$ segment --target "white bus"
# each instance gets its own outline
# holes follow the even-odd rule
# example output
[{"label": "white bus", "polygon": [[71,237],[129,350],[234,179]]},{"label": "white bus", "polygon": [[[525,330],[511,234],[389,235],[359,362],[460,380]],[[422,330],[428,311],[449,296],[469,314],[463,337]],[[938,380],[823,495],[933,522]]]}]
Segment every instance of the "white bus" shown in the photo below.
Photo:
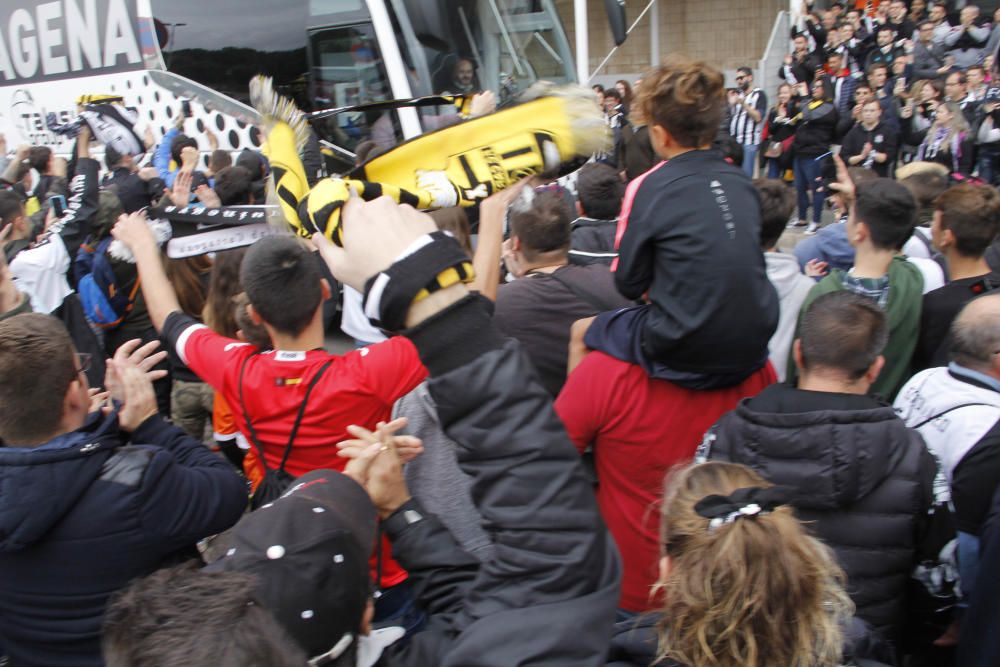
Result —
[{"label": "white bus", "polygon": [[[193,100],[189,132],[213,130],[222,148],[235,151],[260,146],[253,110],[245,104],[249,79],[259,72],[273,77],[277,89],[294,98],[304,111],[450,92],[490,89],[498,93],[501,103],[539,79],[563,82],[576,80],[571,50],[551,0],[6,0],[0,4],[0,128],[11,148],[22,143],[52,146],[56,153],[67,154],[72,144],[46,129],[47,112],[65,121],[75,115],[75,99],[82,94],[117,94],[140,112],[139,133],[150,126],[157,141],[171,125],[183,99]],[[355,145],[371,137],[373,113],[346,113],[324,120],[321,135],[337,146],[336,153],[349,160]],[[426,129],[422,119],[435,114],[435,109],[401,108],[378,116],[382,133],[387,126],[399,141],[416,136]],[[200,134],[201,150],[209,148]]]}]

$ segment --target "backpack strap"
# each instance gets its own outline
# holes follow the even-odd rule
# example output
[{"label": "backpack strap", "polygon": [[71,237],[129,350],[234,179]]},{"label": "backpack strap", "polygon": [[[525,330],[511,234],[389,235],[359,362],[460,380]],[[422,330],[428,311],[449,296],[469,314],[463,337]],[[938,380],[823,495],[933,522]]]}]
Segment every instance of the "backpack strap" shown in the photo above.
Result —
[{"label": "backpack strap", "polygon": [[[283,472],[308,402],[309,397],[314,387],[332,363],[333,359],[330,359],[322,365],[310,382],[301,403],[280,463],[278,470]],[[246,357],[241,365],[238,383],[238,391],[241,410],[253,443],[257,449],[261,463],[266,473],[269,471],[266,461],[263,446],[258,437],[249,415],[246,409],[243,389],[244,385],[243,380],[245,369],[249,360],[260,353],[258,352]]]},{"label": "backpack strap", "polygon": [[916,430],[937,419],[945,415],[954,411],[968,407],[980,406],[989,407],[996,407],[986,403],[965,403],[950,408],[930,417],[915,425],[908,427],[915,430]]}]

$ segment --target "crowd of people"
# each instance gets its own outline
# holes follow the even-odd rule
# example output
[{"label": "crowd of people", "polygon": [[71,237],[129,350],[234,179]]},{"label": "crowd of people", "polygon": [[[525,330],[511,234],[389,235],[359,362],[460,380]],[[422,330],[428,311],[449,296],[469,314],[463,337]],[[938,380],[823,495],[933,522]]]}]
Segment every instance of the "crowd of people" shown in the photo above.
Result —
[{"label": "crowd of people", "polygon": [[[0,147],[0,506],[0,652],[11,665],[335,665],[593,665],[687,667],[996,665],[1000,660],[1000,569],[1000,173],[993,169],[992,32],[967,5],[953,27],[943,5],[893,0],[865,10],[804,8],[773,108],[747,67],[728,91],[720,70],[672,55],[635,85],[597,90],[612,146],[566,179],[554,173],[527,177],[481,201],[475,235],[461,208],[421,212],[386,198],[344,201],[336,238],[272,233],[247,246],[177,260],[164,253],[172,225],[146,212],[196,202],[209,209],[263,203],[272,177],[267,151],[198,153],[212,142],[181,115],[165,137],[145,136],[147,158],[119,153],[81,124],[69,161],[40,146]],[[342,330],[357,346],[341,355],[328,352],[338,301]],[[812,236],[788,234],[812,209]]]}]

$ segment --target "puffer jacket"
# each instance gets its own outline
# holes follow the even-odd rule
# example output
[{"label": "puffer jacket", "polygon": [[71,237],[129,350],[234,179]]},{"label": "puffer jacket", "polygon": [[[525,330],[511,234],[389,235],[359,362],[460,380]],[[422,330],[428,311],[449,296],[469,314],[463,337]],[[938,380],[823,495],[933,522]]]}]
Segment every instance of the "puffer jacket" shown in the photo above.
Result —
[{"label": "puffer jacket", "polygon": [[698,457],[747,465],[774,484],[788,486],[798,491],[795,506],[799,519],[810,522],[817,536],[833,549],[848,578],[847,590],[856,605],[857,615],[878,630],[891,633],[902,623],[908,580],[918,562],[935,558],[945,544],[929,544],[940,532],[929,527],[931,512],[948,513],[939,507],[935,491],[946,491],[938,466],[918,433],[906,427],[891,407],[866,396],[805,391],[782,385],[773,385],[754,398],[747,399],[720,420],[707,435]]},{"label": "puffer jacket", "polygon": [[131,442],[150,444],[126,446],[127,437],[118,430],[116,415],[103,419],[95,413],[82,429],[65,434],[35,448],[0,447],[0,643],[15,666],[81,667],[102,665],[100,639],[104,608],[110,596],[136,578],[148,574],[202,538],[233,526],[245,509],[247,496],[244,483],[228,463],[177,428],[153,416],[132,433]]},{"label": "puffer jacket", "polygon": [[470,494],[495,549],[481,560],[467,553],[441,523],[413,498],[382,523],[394,555],[409,573],[416,598],[429,617],[426,630],[415,635],[405,648],[394,647],[382,655],[378,664],[394,667],[456,666],[505,667],[530,664],[551,667],[599,667],[604,664],[620,590],[621,566],[617,550],[601,518],[594,494],[577,452],[552,408],[552,402],[518,343],[500,336],[484,298],[470,296],[407,332],[429,372],[427,387],[444,433],[457,444],[455,454],[461,471],[471,479]]}]

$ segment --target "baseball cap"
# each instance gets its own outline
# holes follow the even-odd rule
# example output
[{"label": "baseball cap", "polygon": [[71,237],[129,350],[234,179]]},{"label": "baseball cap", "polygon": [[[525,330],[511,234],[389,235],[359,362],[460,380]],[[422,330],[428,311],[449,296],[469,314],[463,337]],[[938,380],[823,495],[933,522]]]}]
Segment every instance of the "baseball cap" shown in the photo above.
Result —
[{"label": "baseball cap", "polygon": [[349,477],[333,470],[316,470],[302,476],[278,499],[245,516],[232,530],[230,547],[223,557],[206,567],[205,571],[238,571],[257,575],[257,598],[310,657],[327,653],[347,635],[357,635],[371,591],[368,562],[374,546],[377,514],[365,490]]}]

